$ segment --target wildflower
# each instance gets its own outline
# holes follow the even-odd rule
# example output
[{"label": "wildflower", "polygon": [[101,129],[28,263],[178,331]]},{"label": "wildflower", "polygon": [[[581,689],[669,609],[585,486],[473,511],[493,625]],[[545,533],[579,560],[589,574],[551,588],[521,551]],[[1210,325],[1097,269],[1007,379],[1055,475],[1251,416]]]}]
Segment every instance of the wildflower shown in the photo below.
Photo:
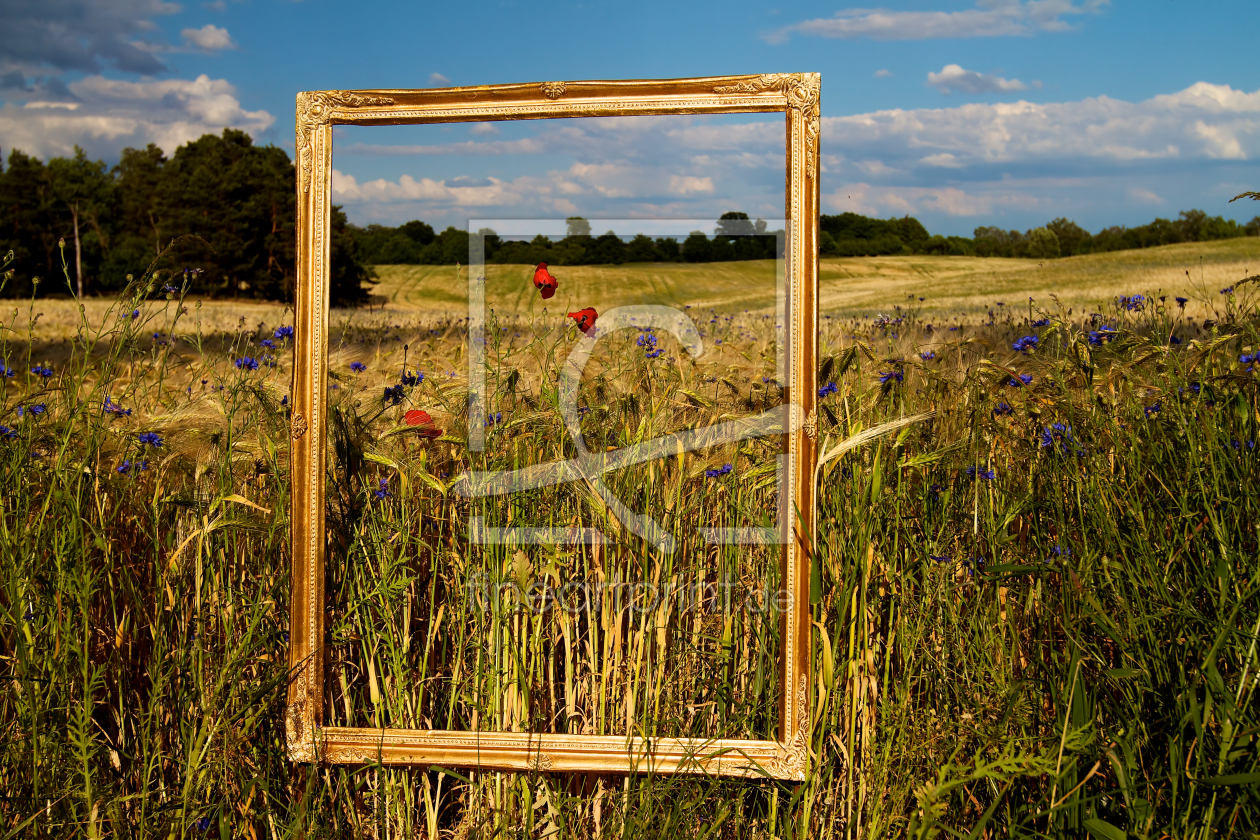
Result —
[{"label": "wildflower", "polygon": [[178,288],[173,285],[168,283],[163,285],[162,291],[168,293],[174,293],[178,291]]},{"label": "wildflower", "polygon": [[982,468],[973,467],[966,468],[967,477],[974,479],[979,478],[986,480],[994,480],[996,476],[995,470],[986,470]]},{"label": "wildflower", "polygon": [[259,342],[261,346],[268,349],[274,350],[276,345],[271,339],[263,339]]},{"label": "wildflower", "polygon": [[1243,364],[1252,364],[1257,358],[1257,356],[1260,356],[1260,352],[1254,354],[1242,354],[1238,360]]},{"label": "wildflower", "polygon": [[130,316],[131,319],[134,320],[138,318],[140,314],[140,309],[134,309]]},{"label": "wildflower", "polygon": [[1179,307],[1179,308],[1184,309],[1186,304],[1188,303],[1188,299],[1183,297],[1176,297],[1175,300]]},{"label": "wildflower", "polygon": [[1119,306],[1127,311],[1143,311],[1146,300],[1143,295],[1137,294],[1130,296],[1122,296],[1118,298],[1118,302]]},{"label": "wildflower", "polygon": [[1014,410],[1009,404],[1003,401],[998,404],[998,406],[993,409],[993,414],[996,416],[1000,416],[1011,415]]},{"label": "wildflower", "polygon": [[131,416],[131,409],[124,409],[118,404],[113,402],[109,396],[106,395],[103,406],[103,411],[109,413],[119,416]]},{"label": "wildflower", "polygon": [[919,354],[922,361],[927,361],[932,360],[936,358],[935,352],[931,351],[924,351]]},{"label": "wildflower", "polygon": [[404,397],[403,386],[401,384],[384,388],[384,402],[396,405],[400,403]]},{"label": "wildflower", "polygon": [[899,383],[904,382],[904,373],[900,370],[897,370],[885,373],[881,371],[879,375],[879,379],[882,384],[888,384],[894,380]]},{"label": "wildflower", "polygon": [[208,817],[203,817],[192,822],[192,826],[203,832],[208,832],[212,825],[211,819]]},{"label": "wildflower", "polygon": [[[663,349],[658,348],[658,349],[645,353],[645,358],[656,358],[663,354]],[[717,343],[719,344],[722,342],[718,341]]]},{"label": "wildflower", "polygon": [[940,563],[952,562],[952,557],[945,555],[935,556],[937,555],[929,555],[929,558],[933,561]]},{"label": "wildflower", "polygon": [[392,495],[389,491],[389,478],[380,478],[378,484],[378,489],[374,493],[375,499],[382,500],[391,496]]},{"label": "wildflower", "polygon": [[115,469],[119,474],[126,475],[130,474],[132,468],[138,472],[146,471],[150,468],[147,460],[143,460],[135,462],[129,460],[125,460]]},{"label": "wildflower", "polygon": [[640,334],[636,341],[637,346],[649,348],[654,347],[657,343],[657,339],[654,335],[648,334]]},{"label": "wildflower", "polygon": [[723,476],[729,474],[733,468],[730,463],[726,463],[720,468],[706,470],[705,475],[710,478],[714,478]]},{"label": "wildflower", "polygon": [[287,406],[289,402],[289,398],[287,394],[282,399],[280,403],[281,406]]},{"label": "wildflower", "polygon": [[417,371],[413,373],[408,373],[405,369],[400,376],[400,381],[402,385],[409,386],[415,386],[424,380],[424,373]]},{"label": "wildflower", "polygon": [[1220,290],[1220,294],[1225,295],[1234,293],[1234,287],[1230,286]]},{"label": "wildflower", "polygon": [[1051,447],[1057,444],[1062,452],[1066,454],[1070,448],[1069,444],[1074,442],[1071,426],[1060,423],[1054,423],[1049,427],[1042,430],[1040,445],[1043,448]]},{"label": "wildflower", "polygon": [[1158,413],[1161,409],[1162,405],[1158,402],[1144,408],[1144,414],[1147,419]]},{"label": "wildflower", "polygon": [[0,424],[0,438],[14,438],[18,435],[17,431],[2,424]]},{"label": "wildflower", "polygon": [[49,368],[45,366],[38,366],[31,368],[31,373],[45,379],[49,378],[53,375],[53,371]]},{"label": "wildflower", "polygon": [[1088,344],[1095,346],[1101,346],[1112,341],[1117,337],[1118,333],[1116,329],[1106,325],[1101,325],[1098,330],[1090,332],[1087,337]]},{"label": "wildflower", "polygon": [[1171,345],[1178,345],[1182,344],[1182,339],[1174,335],[1170,335],[1169,341]]},{"label": "wildflower", "polygon": [[277,339],[283,339],[292,338],[294,334],[294,330],[292,326],[281,326],[276,329],[273,334],[273,337]]},{"label": "wildflower", "polygon": [[350,364],[350,369],[356,373],[360,373],[366,370],[366,365],[361,362],[355,361]]},{"label": "wildflower", "polygon": [[1031,384],[1033,380],[1033,376],[1030,374],[1020,374],[1017,379],[1012,379],[1008,381],[1008,387],[1016,387],[1027,386]]},{"label": "wildflower", "polygon": [[587,414],[590,410],[589,406],[579,406],[577,410],[578,410],[579,415],[583,415]]},{"label": "wildflower", "polygon": [[838,389],[834,381],[829,383],[818,391],[819,398],[824,398],[829,395],[837,393]]},{"label": "wildflower", "polygon": [[19,406],[17,410],[17,416],[20,417],[27,413],[36,416],[43,414],[46,410],[46,405],[41,403],[24,408]]},{"label": "wildflower", "polygon": [[485,422],[485,426],[488,427],[502,423],[502,416],[501,412],[496,412],[492,414],[487,414]]},{"label": "wildflower", "polygon": [[155,432],[145,432],[138,435],[138,441],[143,445],[148,445],[157,448],[163,447],[163,439]]},{"label": "wildflower", "polygon": [[0,373],[6,378],[13,378],[16,374],[16,370],[9,368],[1,362],[0,364]]},{"label": "wildflower", "polygon": [[235,359],[234,363],[237,369],[254,371],[258,369],[258,360],[252,357],[246,356]]},{"label": "wildflower", "polygon": [[1012,345],[1013,349],[1019,352],[1026,354],[1031,350],[1036,349],[1039,343],[1039,339],[1037,336],[1029,335],[1021,338]]},{"label": "wildflower", "polygon": [[1044,318],[1032,322],[1031,325],[1033,327],[1045,327],[1050,324],[1050,320],[1048,318]]},{"label": "wildflower", "polygon": [[1072,550],[1063,548],[1056,543],[1050,550],[1050,554],[1053,556],[1072,556]]}]

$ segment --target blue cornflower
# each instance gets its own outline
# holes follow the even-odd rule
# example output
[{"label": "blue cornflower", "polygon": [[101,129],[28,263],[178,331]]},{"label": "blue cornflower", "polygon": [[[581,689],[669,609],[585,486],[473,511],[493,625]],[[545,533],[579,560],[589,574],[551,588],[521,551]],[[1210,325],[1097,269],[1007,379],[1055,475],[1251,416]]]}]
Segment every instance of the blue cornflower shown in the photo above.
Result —
[{"label": "blue cornflower", "polygon": [[163,285],[162,291],[168,293],[173,293],[178,291],[177,287],[173,285],[168,283]]},{"label": "blue cornflower", "polygon": [[424,374],[418,371],[411,373],[404,370],[399,378],[402,385],[409,386],[415,386],[424,380]]},{"label": "blue cornflower", "polygon": [[1033,327],[1044,327],[1050,325],[1050,321],[1048,318],[1044,318],[1032,322],[1031,325]]},{"label": "blue cornflower", "polygon": [[355,361],[350,364],[350,368],[353,372],[360,373],[366,370],[366,365],[359,361]]},{"label": "blue cornflower", "polygon": [[6,378],[11,378],[16,375],[17,371],[8,367],[2,363],[0,363],[0,375],[2,375]]},{"label": "blue cornflower", "polygon": [[947,555],[929,555],[929,558],[933,561],[940,563],[944,563],[951,562],[952,558]]},{"label": "blue cornflower", "polygon": [[103,411],[119,416],[131,416],[131,410],[122,408],[119,404],[113,403],[109,396],[106,395],[103,406]]},{"label": "blue cornflower", "polygon": [[1033,376],[1030,374],[1020,374],[1017,379],[1012,379],[1008,381],[1008,387],[1018,387],[1030,385],[1033,380]]},{"label": "blue cornflower", "polygon": [[31,368],[31,373],[46,379],[53,375],[53,371],[49,368],[45,366],[38,366]]},{"label": "blue cornflower", "polygon": [[276,329],[273,334],[273,338],[280,339],[292,338],[294,334],[294,328],[291,326],[281,326]]},{"label": "blue cornflower", "polygon": [[1056,543],[1050,550],[1050,554],[1053,556],[1071,556],[1073,552],[1069,549],[1065,549]]},{"label": "blue cornflower", "polygon": [[922,361],[927,361],[932,360],[936,358],[935,352],[931,351],[924,351],[919,354]]},{"label": "blue cornflower", "polygon": [[485,427],[496,425],[502,422],[502,416],[501,412],[496,412],[492,414],[487,414],[485,422]]},{"label": "blue cornflower", "polygon": [[163,439],[155,432],[145,432],[138,435],[138,440],[141,444],[151,446],[155,448],[161,448],[163,445]]},{"label": "blue cornflower", "polygon": [[17,416],[20,417],[27,413],[37,416],[46,412],[46,405],[42,403],[23,408],[20,405],[17,410]]},{"label": "blue cornflower", "polygon": [[[663,349],[659,348],[652,351],[645,353],[645,357],[650,359],[658,357],[664,353]],[[722,342],[718,342],[719,344]]]},{"label": "blue cornflower", "polygon": [[247,356],[237,358],[234,362],[235,366],[239,369],[253,371],[258,369],[259,364],[257,359]]},{"label": "blue cornflower", "polygon": [[15,429],[12,429],[0,423],[0,438],[13,438],[17,437],[18,433]]},{"label": "blue cornflower", "polygon": [[657,339],[654,335],[648,334],[640,334],[636,341],[637,346],[649,348],[655,347],[657,343]]},{"label": "blue cornflower", "polygon": [[993,410],[993,414],[996,416],[1003,416],[1012,414],[1014,410],[1007,402],[1000,402]]},{"label": "blue cornflower", "polygon": [[1098,330],[1090,332],[1087,337],[1088,343],[1095,346],[1101,346],[1114,340],[1118,336],[1118,332],[1115,328],[1105,325],[1101,325]]},{"label": "blue cornflower", "polygon": [[1182,344],[1182,339],[1174,335],[1170,335],[1169,341],[1171,345],[1178,345]]},{"label": "blue cornflower", "polygon": [[1063,453],[1067,453],[1070,449],[1069,444],[1074,442],[1071,426],[1060,423],[1054,423],[1049,428],[1044,428],[1041,434],[1040,447],[1047,448],[1057,444]]},{"label": "blue cornflower", "polygon": [[824,398],[829,395],[837,393],[838,389],[834,381],[829,383],[818,391],[819,398]]},{"label": "blue cornflower", "polygon": [[944,491],[944,487],[936,483],[929,485],[928,492],[930,501],[938,501],[940,493]]},{"label": "blue cornflower", "polygon": [[1014,342],[1012,346],[1014,350],[1026,354],[1031,350],[1036,349],[1039,343],[1039,338],[1033,335],[1029,335],[1021,338]]},{"label": "blue cornflower", "polygon": [[1118,303],[1120,307],[1128,311],[1143,311],[1146,299],[1143,295],[1137,294],[1130,296],[1122,296],[1118,298]]},{"label": "blue cornflower", "polygon": [[211,819],[208,817],[203,817],[192,822],[192,826],[203,832],[208,832],[212,825]]},{"label": "blue cornflower", "polygon": [[280,402],[280,406],[287,406],[289,402],[289,398],[288,395],[285,395]]},{"label": "blue cornflower", "polygon": [[384,401],[396,405],[400,403],[404,397],[403,386],[401,384],[384,388]]},{"label": "blue cornflower", "polygon": [[378,484],[378,489],[374,493],[375,498],[379,500],[387,498],[392,495],[389,491],[389,478],[380,478]]},{"label": "blue cornflower", "polygon": [[887,384],[895,380],[896,382],[900,383],[904,381],[904,373],[900,370],[896,370],[894,371],[885,373],[881,371],[879,375],[879,381],[883,384]]},{"label": "blue cornflower", "polygon": [[1228,294],[1232,294],[1234,291],[1234,286],[1230,286],[1220,290],[1220,294],[1224,295]]},{"label": "blue cornflower", "polygon": [[1256,356],[1260,354],[1260,352],[1256,354],[1242,354],[1238,360],[1243,364],[1251,364],[1256,360]]},{"label": "blue cornflower", "polygon": [[1158,403],[1145,407],[1144,410],[1145,417],[1149,419],[1154,415],[1160,412],[1162,407],[1160,403]]},{"label": "blue cornflower", "polygon": [[116,468],[117,472],[123,475],[128,475],[133,469],[138,472],[149,470],[148,460],[144,460],[133,462],[129,460],[124,460],[124,462]]},{"label": "blue cornflower", "polygon": [[260,345],[265,348],[269,349],[274,350],[276,346],[274,342],[270,339],[264,339],[260,340]]},{"label": "blue cornflower", "polygon": [[590,406],[579,406],[577,410],[578,410],[579,415],[584,415],[590,412]]},{"label": "blue cornflower", "polygon": [[135,308],[129,317],[133,320],[137,319],[140,315],[140,310]]},{"label": "blue cornflower", "polygon": [[973,466],[966,469],[967,476],[973,479],[980,478],[986,480],[994,480],[996,476],[995,470],[986,470],[982,468],[978,468]]},{"label": "blue cornflower", "polygon": [[715,469],[710,469],[705,472],[706,477],[713,478],[720,477],[729,474],[733,468],[730,463],[726,463],[723,467]]},{"label": "blue cornflower", "polygon": [[1184,297],[1176,297],[1175,300],[1179,307],[1183,309],[1188,302],[1188,299]]}]

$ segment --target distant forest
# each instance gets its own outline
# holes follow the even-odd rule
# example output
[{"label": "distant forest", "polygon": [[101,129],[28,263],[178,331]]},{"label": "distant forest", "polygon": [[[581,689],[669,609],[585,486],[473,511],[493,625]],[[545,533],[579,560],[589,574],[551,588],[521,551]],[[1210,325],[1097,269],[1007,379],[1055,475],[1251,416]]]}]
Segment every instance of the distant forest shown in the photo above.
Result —
[{"label": "distant forest", "polygon": [[[115,294],[166,251],[165,268],[199,267],[202,272],[177,278],[192,295],[291,300],[295,276],[295,185],[292,159],[275,146],[255,146],[247,133],[226,128],[221,135],[207,134],[178,148],[169,159],[158,146],[124,150],[113,168],[76,150],[74,157],[52,157],[47,163],[14,149],[0,168],[0,255],[13,251],[12,273],[0,293],[3,297],[55,294]],[[914,217],[875,219],[852,213],[821,216],[820,254],[831,257],[924,254],[1029,257],[1039,259],[1260,234],[1260,215],[1244,225],[1191,209],[1174,220],[1160,219],[1136,228],[1111,227],[1092,234],[1063,217],[1025,232],[980,226],[971,237],[931,235]],[[541,235],[527,242],[503,239],[492,231],[483,231],[486,260],[493,263],[572,265],[641,262],[702,262],[767,259],[776,255],[777,239],[765,222],[735,210],[722,214],[711,231],[697,230],[682,238],[636,236],[627,240],[612,231],[597,234],[585,218],[568,218],[566,235],[554,241]],[[450,226],[440,233],[422,220],[395,226],[349,224],[340,207],[333,206],[331,221],[332,301],[344,305],[367,299],[373,264],[451,264],[468,261],[469,233]],[[63,255],[70,275],[69,287],[62,272]]]},{"label": "distant forest", "polygon": [[[992,257],[1052,258],[1188,242],[1260,235],[1260,215],[1244,225],[1197,210],[1182,211],[1177,220],[1157,219],[1146,225],[1132,228],[1110,227],[1092,235],[1074,222],[1061,217],[1024,233],[993,227],[976,227],[973,237],[931,235],[917,219],[909,216],[884,220],[851,213],[820,216],[820,255],[838,257],[928,254]],[[743,212],[724,212],[711,235],[696,230],[683,240],[637,236],[627,241],[612,231],[592,236],[591,222],[576,216],[567,220],[567,236],[556,241],[540,235],[528,242],[501,240],[492,230],[483,230],[487,263],[572,265],[641,262],[705,262],[770,258],[777,242],[762,220],[753,221]],[[469,234],[452,226],[438,234],[431,225],[417,220],[395,227],[373,224],[363,227],[349,225],[360,259],[369,264],[448,264],[467,260]]]}]

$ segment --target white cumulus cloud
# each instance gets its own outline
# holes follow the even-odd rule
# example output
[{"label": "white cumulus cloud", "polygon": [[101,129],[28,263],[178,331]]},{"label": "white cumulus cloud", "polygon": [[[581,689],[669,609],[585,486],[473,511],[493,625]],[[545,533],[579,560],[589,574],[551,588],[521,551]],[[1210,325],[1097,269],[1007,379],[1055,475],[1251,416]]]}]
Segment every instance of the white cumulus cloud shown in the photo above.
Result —
[{"label": "white cumulus cloud", "polygon": [[21,106],[10,102],[0,108],[0,137],[5,137],[5,146],[43,157],[72,154],[74,145],[82,146],[92,157],[114,158],[124,146],[142,147],[152,141],[169,154],[177,147],[206,133],[220,133],[226,126],[241,129],[255,136],[271,127],[276,119],[265,110],[250,111],[242,107],[234,86],[222,79],[214,80],[203,74],[196,78],[130,82],[91,75],[68,85],[75,102],[66,103],[30,101]]},{"label": "white cumulus cloud", "polygon": [[212,24],[207,24],[199,29],[186,28],[182,30],[181,35],[188,43],[197,48],[207,51],[214,51],[235,49],[236,45],[226,28],[216,26]]},{"label": "white cumulus cloud", "polygon": [[928,84],[946,95],[954,91],[972,94],[999,92],[1006,92],[1026,90],[1028,86],[1018,79],[1007,79],[997,76],[966,70],[957,64],[947,64],[939,73],[931,72],[927,74]]},{"label": "white cumulus cloud", "polygon": [[793,33],[840,39],[868,38],[878,40],[905,40],[1015,36],[1028,36],[1040,31],[1063,31],[1071,28],[1070,17],[1100,12],[1109,0],[1088,0],[1078,5],[1068,0],[980,0],[973,9],[957,11],[898,11],[885,9],[853,8],[837,11],[833,17],[808,20],[767,33],[763,38],[772,43],[784,42]]}]

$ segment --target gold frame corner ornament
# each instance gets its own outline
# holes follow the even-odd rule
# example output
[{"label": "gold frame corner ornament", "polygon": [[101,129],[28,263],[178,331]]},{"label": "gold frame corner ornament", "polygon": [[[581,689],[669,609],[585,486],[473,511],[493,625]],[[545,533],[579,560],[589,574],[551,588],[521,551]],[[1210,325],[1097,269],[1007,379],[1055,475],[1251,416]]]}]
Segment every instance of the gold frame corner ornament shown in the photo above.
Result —
[{"label": "gold frame corner ornament", "polygon": [[[820,74],[804,73],[656,80],[549,82],[439,89],[301,92],[296,97],[297,266],[294,370],[290,429],[291,523],[290,681],[284,721],[288,755],[292,761],[355,764],[432,765],[527,772],[686,773],[803,780],[809,764],[811,631],[809,596],[811,535],[801,523],[813,522],[817,452],[816,371],[819,191]],[[333,126],[419,124],[583,117],[774,112],[785,113],[788,310],[787,395],[801,419],[784,437],[788,501],[800,512],[780,555],[781,577],[790,601],[779,617],[782,643],[778,738],[773,740],[653,738],[546,733],[378,729],[323,726],[326,628],[324,577],[327,433],[331,185]]]}]

